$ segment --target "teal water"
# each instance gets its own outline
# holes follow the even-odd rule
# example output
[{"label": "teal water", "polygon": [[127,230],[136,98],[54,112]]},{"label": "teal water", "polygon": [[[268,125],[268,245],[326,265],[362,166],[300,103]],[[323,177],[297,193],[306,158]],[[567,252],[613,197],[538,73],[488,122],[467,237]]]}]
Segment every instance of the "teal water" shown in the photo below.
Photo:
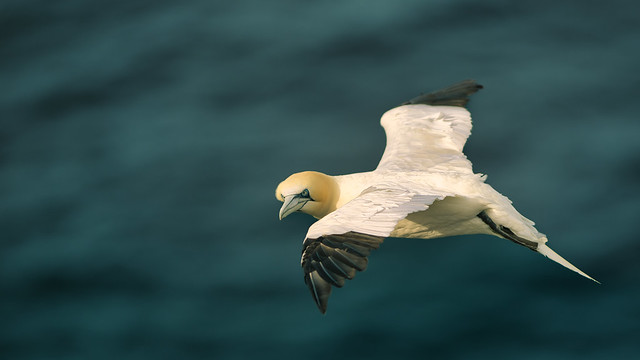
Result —
[{"label": "teal water", "polygon": [[[632,2],[559,1],[514,2],[504,1],[345,1],[341,2],[253,1],[5,1],[0,6],[0,281],[0,357],[6,359],[282,359],[400,358],[469,359],[628,359],[640,356],[640,240],[636,232],[640,207],[640,122],[638,118],[640,43],[639,6]],[[470,101],[475,127],[465,149],[477,172],[489,174],[487,181],[506,196],[550,238],[549,246],[603,284],[598,286],[530,251],[491,236],[468,236],[424,241],[389,238],[370,258],[369,268],[332,295],[327,316],[320,315],[303,281],[299,260],[303,237],[313,218],[295,214],[280,222],[274,187],[291,173],[308,169],[341,174],[374,169],[384,148],[384,134],[377,121],[384,111],[416,95],[471,77],[486,87]]]}]

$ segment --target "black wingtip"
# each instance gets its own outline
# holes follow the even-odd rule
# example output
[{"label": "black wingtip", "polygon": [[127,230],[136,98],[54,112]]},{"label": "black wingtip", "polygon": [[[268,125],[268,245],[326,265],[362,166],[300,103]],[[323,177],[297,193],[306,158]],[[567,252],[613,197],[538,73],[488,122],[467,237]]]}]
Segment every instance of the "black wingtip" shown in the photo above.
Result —
[{"label": "black wingtip", "polygon": [[304,273],[304,279],[311,293],[318,308],[322,314],[326,313],[329,299],[333,286],[342,287],[347,279],[353,279],[356,272],[365,270],[368,262],[367,257],[372,251],[378,248],[383,241],[383,237],[354,232],[348,232],[344,234],[325,235],[318,238],[308,238],[304,240],[301,263]]},{"label": "black wingtip", "polygon": [[465,107],[469,100],[469,96],[473,94],[484,87],[475,81],[475,80],[469,79],[439,90],[426,94],[422,94],[400,105],[420,104],[433,105],[452,106]]},{"label": "black wingtip", "polygon": [[332,289],[330,284],[323,279],[316,271],[305,274],[305,282],[310,290],[316,304],[319,310],[323,314],[325,314],[327,310],[328,302]]}]

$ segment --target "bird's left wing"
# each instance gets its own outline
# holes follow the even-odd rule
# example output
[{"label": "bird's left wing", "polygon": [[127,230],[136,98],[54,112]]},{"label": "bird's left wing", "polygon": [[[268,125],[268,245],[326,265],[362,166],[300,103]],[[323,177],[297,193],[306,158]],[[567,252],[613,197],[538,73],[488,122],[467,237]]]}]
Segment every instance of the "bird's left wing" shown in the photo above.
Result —
[{"label": "bird's left wing", "polygon": [[332,286],[342,287],[347,279],[352,279],[357,271],[365,270],[368,263],[368,256],[372,250],[377,249],[384,239],[391,234],[397,223],[411,213],[426,210],[434,201],[442,199],[449,194],[425,195],[416,193],[396,186],[390,187],[382,185],[369,188],[350,202],[319,220],[311,226],[304,241],[301,263],[304,273],[305,282],[309,288],[320,311],[325,314]]},{"label": "bird's left wing", "polygon": [[386,112],[381,119],[381,124],[385,130],[387,141],[386,148],[378,166],[379,170],[404,171],[432,171],[453,172],[473,174],[471,163],[462,152],[465,143],[470,134],[472,126],[470,112],[465,108],[470,95],[483,87],[472,80],[467,80],[441,90],[414,98],[400,106]]}]

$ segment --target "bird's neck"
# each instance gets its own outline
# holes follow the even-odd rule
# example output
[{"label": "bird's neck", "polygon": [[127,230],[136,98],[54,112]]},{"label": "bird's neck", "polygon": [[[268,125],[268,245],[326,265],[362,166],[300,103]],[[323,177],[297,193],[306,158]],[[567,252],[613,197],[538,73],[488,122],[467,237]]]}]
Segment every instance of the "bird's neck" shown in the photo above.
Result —
[{"label": "bird's neck", "polygon": [[315,174],[319,178],[321,186],[317,189],[323,192],[320,195],[319,201],[308,202],[302,209],[302,211],[319,219],[336,210],[338,201],[340,197],[340,188],[334,177],[320,173]]},{"label": "bird's neck", "polygon": [[361,194],[366,189],[371,186],[371,176],[372,172],[366,172],[362,173],[357,173],[333,177],[333,178],[337,185],[339,190],[339,195],[335,205],[335,209],[334,210],[341,207]]}]

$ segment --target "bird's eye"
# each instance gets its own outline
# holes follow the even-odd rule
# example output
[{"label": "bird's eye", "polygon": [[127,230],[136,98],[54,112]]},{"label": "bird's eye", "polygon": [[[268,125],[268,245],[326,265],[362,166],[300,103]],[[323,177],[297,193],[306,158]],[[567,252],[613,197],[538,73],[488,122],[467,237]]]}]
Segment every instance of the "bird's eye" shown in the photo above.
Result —
[{"label": "bird's eye", "polygon": [[300,194],[301,197],[306,197],[304,198],[310,197],[310,195],[308,189],[304,189]]}]

